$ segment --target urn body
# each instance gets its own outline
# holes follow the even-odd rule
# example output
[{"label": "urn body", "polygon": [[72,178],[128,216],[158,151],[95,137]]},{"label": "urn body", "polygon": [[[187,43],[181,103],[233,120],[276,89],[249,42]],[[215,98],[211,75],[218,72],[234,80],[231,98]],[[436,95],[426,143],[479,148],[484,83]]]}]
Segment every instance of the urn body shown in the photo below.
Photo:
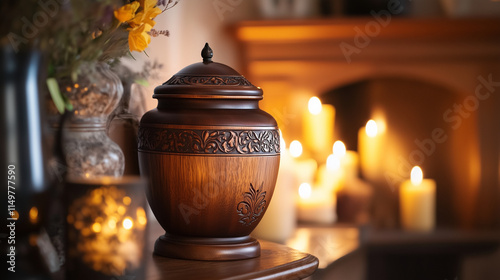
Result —
[{"label": "urn body", "polygon": [[255,257],[260,254],[260,247],[257,241],[248,236],[263,217],[272,197],[277,177],[280,155],[280,136],[276,122],[273,117],[260,109],[258,103],[262,98],[262,90],[254,86],[230,67],[209,60],[186,67],[162,85],[156,88],[153,97],[158,99],[158,107],[148,112],[142,117],[139,129],[139,160],[141,175],[149,179],[146,194],[153,212],[166,233],[157,240],[155,253],[169,257],[204,260],[229,260]]}]

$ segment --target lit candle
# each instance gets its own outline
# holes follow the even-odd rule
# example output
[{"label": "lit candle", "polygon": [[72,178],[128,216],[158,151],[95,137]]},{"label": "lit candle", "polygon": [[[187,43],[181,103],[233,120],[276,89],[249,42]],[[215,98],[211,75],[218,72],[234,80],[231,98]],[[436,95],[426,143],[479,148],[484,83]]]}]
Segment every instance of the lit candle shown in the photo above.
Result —
[{"label": "lit candle", "polygon": [[330,224],[336,221],[335,204],[335,199],[333,192],[324,188],[312,188],[310,184],[304,183],[299,186],[298,209],[298,217],[299,221],[326,224]]},{"label": "lit candle", "polygon": [[341,141],[336,141],[334,142],[332,150],[334,155],[341,159],[346,155],[346,148],[345,144]]},{"label": "lit candle", "polygon": [[293,164],[293,172],[297,182],[304,182],[313,183],[314,179],[317,169],[317,162],[313,159],[300,159],[303,150],[302,145],[299,140],[293,140],[290,145],[290,154],[293,159],[292,166]]},{"label": "lit candle", "polygon": [[348,150],[343,158],[342,157],[341,163],[341,167],[343,171],[346,180],[359,177],[358,176],[358,169],[359,157],[358,153],[354,151]]},{"label": "lit candle", "polygon": [[333,154],[329,155],[327,159],[326,164],[321,166],[318,171],[318,185],[332,190],[335,192],[342,188],[346,181],[357,177],[358,163],[358,154],[353,151],[347,151],[345,144],[341,141],[336,141],[333,146]]},{"label": "lit candle", "polygon": [[293,140],[290,145],[290,154],[293,158],[297,158],[301,156],[303,151],[302,144],[297,140]]},{"label": "lit candle", "polygon": [[328,156],[326,164],[319,167],[318,172],[317,181],[317,185],[321,187],[332,191],[336,191],[340,186],[342,180],[341,159],[333,154]]},{"label": "lit candle", "polygon": [[341,141],[336,141],[333,146],[333,155],[339,159],[341,174],[342,172],[343,181],[348,180],[354,178],[358,176],[358,164],[359,160],[358,157],[358,153],[354,151],[350,151],[346,150],[345,144]]},{"label": "lit candle", "polygon": [[431,231],[435,225],[435,192],[436,184],[434,180],[428,179],[423,179],[423,173],[420,167],[416,166],[411,171],[411,180],[407,180],[402,183],[400,187],[400,216],[403,229],[415,231]]},{"label": "lit candle", "polygon": [[370,181],[376,181],[382,172],[380,172],[381,168],[381,161],[382,137],[381,132],[377,123],[373,120],[369,120],[365,127],[361,128],[358,133],[358,151],[359,155],[362,174],[364,178]]},{"label": "lit candle", "polygon": [[130,273],[140,279],[145,277],[141,274],[144,269],[144,253],[145,239],[147,232],[146,202],[144,192],[146,182],[140,176],[127,176],[119,178],[111,177],[92,178],[94,179],[67,178],[66,187],[75,191],[67,192],[64,200],[67,204],[66,213],[67,248],[66,263],[71,264],[72,269],[68,270],[68,279],[74,279],[81,275],[102,275],[112,279],[126,273]]},{"label": "lit candle", "polygon": [[303,122],[303,130],[306,147],[310,151],[316,154],[328,154],[331,147],[332,147],[334,126],[335,108],[331,105],[323,105],[318,97],[311,97],[308,103],[308,111],[304,113]]}]

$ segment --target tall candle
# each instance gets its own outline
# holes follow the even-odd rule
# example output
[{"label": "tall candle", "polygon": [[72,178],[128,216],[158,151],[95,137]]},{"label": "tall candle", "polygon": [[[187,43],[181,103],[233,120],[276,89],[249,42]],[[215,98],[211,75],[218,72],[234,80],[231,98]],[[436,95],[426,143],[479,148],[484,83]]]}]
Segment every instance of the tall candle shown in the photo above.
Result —
[{"label": "tall candle", "polygon": [[333,142],[334,121],[335,113],[334,106],[322,104],[318,97],[312,97],[308,103],[308,111],[305,112],[303,118],[303,130],[306,148],[315,154],[329,154],[329,150],[331,149]]},{"label": "tall candle", "polygon": [[381,158],[383,145],[382,140],[382,134],[377,124],[374,120],[369,120],[365,127],[361,128],[358,133],[358,151],[360,162],[361,172],[364,178],[370,181],[377,181],[380,176],[381,165]]},{"label": "tall candle", "polygon": [[423,179],[423,173],[420,167],[416,166],[411,170],[411,179],[403,182],[400,187],[400,216],[403,229],[413,231],[421,231],[425,232],[433,230],[435,223],[435,194],[436,184],[434,180],[430,179]]}]

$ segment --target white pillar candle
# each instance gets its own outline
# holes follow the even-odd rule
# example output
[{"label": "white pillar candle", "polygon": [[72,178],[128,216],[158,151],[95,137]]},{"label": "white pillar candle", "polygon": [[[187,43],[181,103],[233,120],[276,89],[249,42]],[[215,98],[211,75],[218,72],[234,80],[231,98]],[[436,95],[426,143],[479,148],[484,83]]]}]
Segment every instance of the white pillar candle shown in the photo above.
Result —
[{"label": "white pillar candle", "polygon": [[400,216],[403,229],[411,231],[420,231],[425,232],[432,231],[435,226],[435,194],[436,184],[434,180],[428,179],[423,179],[423,174],[421,168],[417,166],[411,170],[411,180],[407,180],[402,183],[400,187]]},{"label": "white pillar candle", "polygon": [[310,151],[317,155],[324,154],[329,154],[329,150],[331,149],[333,142],[334,121],[335,113],[335,108],[331,105],[323,105],[318,97],[313,97],[309,100],[308,107],[308,111],[304,112],[303,121],[303,136],[305,140],[305,145],[308,151]]},{"label": "white pillar candle", "polygon": [[333,155],[328,156],[326,164],[320,166],[318,170],[317,181],[317,185],[321,187],[335,192],[339,188],[341,187],[343,176],[341,166],[341,159],[332,154]]},{"label": "white pillar candle", "polygon": [[299,187],[298,208],[298,217],[299,221],[326,224],[331,224],[336,221],[335,198],[333,191],[323,188],[312,188],[310,184],[304,183]]},{"label": "white pillar candle", "polygon": [[377,181],[380,176],[381,164],[382,160],[381,159],[383,143],[382,142],[382,133],[379,128],[377,124],[374,120],[369,120],[365,127],[361,128],[358,133],[358,150],[360,161],[361,172],[364,178],[371,182]]}]

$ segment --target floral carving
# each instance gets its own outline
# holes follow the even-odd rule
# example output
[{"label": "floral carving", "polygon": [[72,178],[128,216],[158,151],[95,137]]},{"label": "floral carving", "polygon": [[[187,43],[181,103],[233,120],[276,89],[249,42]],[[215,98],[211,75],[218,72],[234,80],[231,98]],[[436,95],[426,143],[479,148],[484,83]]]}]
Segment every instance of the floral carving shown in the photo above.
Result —
[{"label": "floral carving", "polygon": [[178,75],[175,75],[162,85],[216,85],[221,86],[219,85],[236,86],[253,86],[247,79],[241,76],[194,76],[188,75],[182,76]]},{"label": "floral carving", "polygon": [[140,127],[138,136],[139,150],[153,151],[174,153],[209,154],[276,154],[280,153],[280,138],[278,130],[191,130],[162,128],[146,127]]},{"label": "floral carving", "polygon": [[251,225],[253,222],[257,221],[258,217],[263,213],[266,205],[266,199],[265,201],[266,191],[262,192],[263,183],[259,189],[255,189],[251,183],[249,192],[243,193],[244,201],[239,202],[237,206],[237,212],[240,217],[241,215],[239,222],[247,226]]}]

